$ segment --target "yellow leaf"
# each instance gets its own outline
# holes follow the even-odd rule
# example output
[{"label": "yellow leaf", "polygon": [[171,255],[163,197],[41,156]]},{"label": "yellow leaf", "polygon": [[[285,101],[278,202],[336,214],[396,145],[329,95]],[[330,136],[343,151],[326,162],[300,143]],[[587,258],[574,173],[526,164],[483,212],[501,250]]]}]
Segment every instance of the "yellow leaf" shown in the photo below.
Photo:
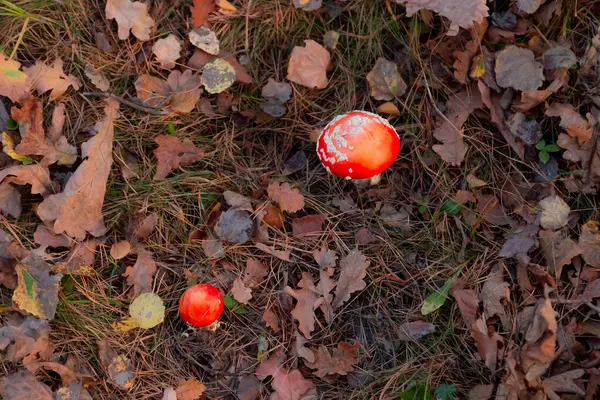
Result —
[{"label": "yellow leaf", "polygon": [[2,132],[2,142],[3,152],[13,159],[21,162],[26,165],[34,163],[32,159],[28,157],[18,153],[14,149],[15,145],[13,140],[11,136],[5,132]]},{"label": "yellow leaf", "polygon": [[483,57],[479,57],[479,60],[474,60],[471,71],[470,72],[470,77],[473,79],[483,78],[483,77],[485,73],[485,65]]},{"label": "yellow leaf", "polygon": [[144,293],[137,297],[131,304],[129,310],[130,315],[136,322],[139,327],[146,329],[152,328],[158,325],[164,321],[165,307],[162,299],[157,295],[153,293]]},{"label": "yellow leaf", "polygon": [[118,321],[113,322],[112,326],[116,330],[122,332],[127,332],[136,328],[140,326],[138,324],[136,319],[132,317],[127,317],[129,318],[122,319]]},{"label": "yellow leaf", "polygon": [[469,173],[466,178],[466,180],[470,188],[473,189],[483,187],[487,185],[488,184],[484,181],[476,177],[473,173]]},{"label": "yellow leaf", "polygon": [[377,109],[378,113],[393,115],[398,116],[400,115],[400,111],[396,105],[392,102],[388,102],[381,104]]},{"label": "yellow leaf", "polygon": [[0,52],[0,95],[8,97],[14,102],[19,101],[29,96],[29,77],[23,72],[19,70],[21,66],[19,62],[7,58]]},{"label": "yellow leaf", "polygon": [[238,11],[236,7],[226,0],[219,0],[217,1],[217,5],[219,8],[219,12],[226,15],[229,15]]}]

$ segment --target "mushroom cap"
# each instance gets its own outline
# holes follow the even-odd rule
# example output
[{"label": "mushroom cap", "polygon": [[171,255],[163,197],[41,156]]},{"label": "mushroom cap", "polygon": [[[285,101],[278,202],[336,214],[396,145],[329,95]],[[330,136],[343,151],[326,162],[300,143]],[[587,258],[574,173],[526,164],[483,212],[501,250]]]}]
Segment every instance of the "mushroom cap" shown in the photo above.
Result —
[{"label": "mushroom cap", "polygon": [[183,320],[194,327],[201,328],[209,326],[219,318],[224,309],[224,301],[221,292],[213,286],[208,284],[197,284],[187,289],[180,298],[179,305],[179,315]]},{"label": "mushroom cap", "polygon": [[353,111],[334,118],[322,131],[317,141],[317,153],[321,162],[329,172],[336,176],[354,180],[368,179],[379,174],[390,166],[396,158],[400,150],[400,139],[395,129],[389,124],[387,120],[375,114],[363,111]]}]

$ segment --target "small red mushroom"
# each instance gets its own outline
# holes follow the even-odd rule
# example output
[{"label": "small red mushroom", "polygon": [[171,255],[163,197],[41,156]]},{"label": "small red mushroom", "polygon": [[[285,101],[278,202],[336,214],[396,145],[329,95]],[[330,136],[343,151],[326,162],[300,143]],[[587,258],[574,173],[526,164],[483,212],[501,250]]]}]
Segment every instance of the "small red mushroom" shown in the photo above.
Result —
[{"label": "small red mushroom", "polygon": [[387,120],[375,114],[363,111],[354,111],[335,117],[322,131],[317,142],[317,153],[321,162],[329,172],[336,176],[351,180],[370,180],[372,184],[378,181],[380,173],[386,169],[394,162],[400,151],[400,139],[396,131]]},{"label": "small red mushroom", "polygon": [[188,288],[181,297],[179,303],[179,314],[182,319],[193,327],[200,328],[209,327],[217,321],[224,309],[224,301],[221,292],[213,286],[208,284],[197,284]]}]

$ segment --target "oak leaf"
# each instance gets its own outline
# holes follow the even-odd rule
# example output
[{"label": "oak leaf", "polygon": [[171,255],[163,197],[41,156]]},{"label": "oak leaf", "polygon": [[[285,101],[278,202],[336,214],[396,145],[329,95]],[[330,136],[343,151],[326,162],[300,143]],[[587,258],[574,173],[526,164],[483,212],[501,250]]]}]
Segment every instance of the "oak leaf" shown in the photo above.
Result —
[{"label": "oak leaf", "polygon": [[54,397],[50,388],[36,379],[31,373],[25,370],[21,370],[17,372],[6,376],[0,381],[0,396],[7,400],[54,400]]},{"label": "oak leaf", "polygon": [[313,351],[315,355],[315,359],[314,363],[305,362],[306,366],[317,371],[313,372],[314,375],[322,378],[328,375],[346,375],[354,370],[353,366],[358,363],[358,350],[360,346],[358,342],[351,343],[341,342],[330,352],[326,347],[322,345],[317,349]]},{"label": "oak leaf", "polygon": [[586,263],[596,268],[600,268],[600,227],[598,223],[594,221],[589,221],[582,225],[579,241],[579,247],[581,251],[581,254]]},{"label": "oak leaf", "polygon": [[161,135],[155,138],[155,142],[160,146],[153,151],[158,160],[157,169],[153,178],[155,180],[165,179],[171,171],[182,166],[186,166],[194,163],[201,159],[204,155],[204,151],[196,147],[191,140],[186,138],[182,141],[176,137],[168,135]]},{"label": "oak leaf", "polygon": [[96,249],[96,248],[99,243],[96,239],[90,239],[77,243],[69,255],[62,261],[55,263],[52,271],[64,274],[75,275],[91,275],[93,271],[93,267]]},{"label": "oak leaf", "polygon": [[155,42],[152,48],[152,51],[155,56],[161,67],[167,69],[171,69],[175,67],[175,62],[180,56],[181,49],[181,45],[175,34],[171,34],[166,37],[160,39]]},{"label": "oak leaf", "polygon": [[177,400],[198,400],[202,395],[206,389],[205,385],[204,385],[194,378],[189,379],[184,381],[182,380],[179,384],[175,391],[176,393]]},{"label": "oak leaf", "polygon": [[562,231],[540,230],[538,234],[540,243],[540,247],[550,274],[555,277],[560,277],[563,266],[571,263],[571,260],[578,255],[581,254],[581,247],[571,239]]},{"label": "oak leaf", "polygon": [[57,235],[49,228],[41,224],[36,227],[36,230],[33,236],[34,242],[43,246],[56,247],[71,247],[74,243],[68,236],[64,235]]},{"label": "oak leaf", "polygon": [[47,91],[51,91],[50,96],[50,100],[54,100],[58,98],[71,86],[76,90],[80,89],[81,84],[80,80],[76,77],[70,75],[66,75],[63,70],[63,61],[59,58],[54,61],[53,66],[48,66],[42,61],[38,61],[33,65],[29,67],[24,67],[23,70],[27,75],[30,78],[32,87],[36,89],[39,95],[41,95]]},{"label": "oak leaf", "polygon": [[367,80],[369,84],[371,98],[372,97],[377,100],[383,100],[388,101],[403,95],[407,87],[407,86],[398,70],[398,66],[393,62],[389,61],[382,57],[378,58],[374,67],[367,75]]},{"label": "oak leaf", "polygon": [[65,232],[66,234],[79,240],[83,240],[87,232],[95,236],[101,236],[105,231],[104,219],[102,212],[106,187],[112,164],[112,146],[114,131],[114,123],[119,105],[116,101],[109,99],[105,108],[106,116],[104,120],[96,124],[97,134],[81,146],[84,160],[70,177],[61,193],[50,195],[39,205],[37,212],[40,218],[48,225],[52,223],[54,231],[58,234]]},{"label": "oak leaf", "polygon": [[312,277],[309,272],[302,272],[302,280],[298,283],[299,289],[295,290],[286,285],[285,292],[297,300],[296,307],[292,310],[291,314],[295,320],[297,320],[299,324],[298,329],[307,339],[311,339],[311,332],[315,329],[314,322],[315,317],[314,312],[316,308],[321,304],[318,301],[319,296]]},{"label": "oak leaf", "polygon": [[148,5],[137,1],[125,0],[107,0],[105,11],[107,19],[115,19],[118,26],[118,38],[125,41],[129,36],[131,31],[136,38],[143,41],[150,39],[150,32],[155,23],[153,19],[148,14]]},{"label": "oak leaf", "polygon": [[398,337],[400,341],[417,341],[428,335],[436,331],[436,325],[427,322],[421,321],[414,321],[401,324],[398,328]]},{"label": "oak leaf", "polygon": [[350,299],[350,295],[355,292],[364,289],[366,286],[364,279],[366,275],[366,270],[370,263],[364,255],[358,250],[354,250],[343,258],[340,260],[340,274],[335,291],[335,298],[332,304],[333,309],[337,308]]},{"label": "oak leaf", "polygon": [[193,0],[193,5],[189,7],[192,14],[192,23],[194,27],[199,27],[206,24],[209,14],[215,10],[216,6],[215,0]]},{"label": "oak leaf", "polygon": [[50,360],[53,355],[53,347],[50,341],[50,333],[51,329],[49,324],[46,320],[37,318],[33,316],[28,316],[24,317],[17,314],[10,314],[3,319],[3,326],[0,326],[0,350],[6,350],[5,359],[11,362],[22,362],[25,364],[38,360]]},{"label": "oak leaf", "polygon": [[123,355],[119,355],[115,350],[111,348],[107,340],[98,341],[99,352],[98,357],[102,366],[108,375],[112,384],[120,388],[127,390],[133,386],[134,382],[134,375],[132,369],[133,367],[130,359]]},{"label": "oak leaf", "polygon": [[0,171],[0,182],[7,178],[12,183],[22,185],[28,184],[31,185],[31,194],[39,194],[45,197],[55,192],[56,186],[50,178],[50,173],[47,166],[43,166],[38,164],[34,164],[30,165],[18,165],[6,168]]},{"label": "oak leaf", "polygon": [[472,328],[471,333],[477,344],[479,354],[484,361],[486,366],[493,372],[495,372],[497,363],[499,344],[503,344],[503,338],[496,332],[492,326],[488,327],[484,318],[485,317],[481,317],[472,323]]},{"label": "oak leaf", "polygon": [[295,46],[291,54],[288,66],[287,75],[288,80],[306,87],[322,89],[326,87],[328,83],[327,76],[327,68],[330,62],[330,54],[328,50],[313,40],[305,40],[305,47],[299,46]]},{"label": "oak leaf", "polygon": [[282,211],[286,211],[292,213],[296,212],[304,208],[305,201],[303,196],[297,188],[292,188],[288,182],[271,182],[267,189],[268,194],[271,199],[279,204]]},{"label": "oak leaf", "polygon": [[234,281],[231,290],[232,295],[234,299],[243,304],[248,304],[249,300],[252,299],[252,290],[245,286],[244,282],[238,277]]},{"label": "oak leaf", "polygon": [[22,212],[21,195],[20,193],[14,186],[7,182],[2,182],[0,185],[0,213],[6,216],[11,216],[18,219]]},{"label": "oak leaf", "polygon": [[295,329],[295,335],[294,349],[298,357],[304,358],[307,362],[311,363],[315,363],[315,356],[312,350],[304,346],[308,341]]},{"label": "oak leaf", "polygon": [[62,274],[50,275],[50,266],[43,260],[33,256],[29,256],[17,264],[16,269],[18,277],[18,284],[13,293],[12,299],[19,308],[40,318],[51,320],[54,318],[58,301],[58,293]]},{"label": "oak leaf", "polygon": [[134,295],[151,292],[153,277],[157,269],[157,267],[151,252],[143,248],[139,248],[135,250],[137,254],[137,259],[133,267],[127,267],[123,275],[127,277],[127,284],[134,286]]},{"label": "oak leaf", "polygon": [[264,361],[259,365],[255,372],[258,379],[262,380],[269,376],[274,376],[271,385],[275,392],[271,396],[271,400],[300,400],[301,396],[309,390],[314,387],[314,383],[310,380],[304,379],[300,371],[296,369],[292,370],[288,370],[282,367],[286,358],[284,354],[279,353]]},{"label": "oak leaf", "polygon": [[201,93],[200,85],[201,83],[200,77],[189,70],[182,72],[175,70],[170,73],[166,81],[143,73],[136,81],[135,85],[137,96],[146,105],[152,107],[162,108],[172,112],[185,114],[191,112],[195,107]]},{"label": "oak leaf", "polygon": [[0,95],[8,97],[12,102],[18,102],[30,96],[29,88],[30,86],[30,79],[26,73],[20,71],[21,65],[19,62],[9,59],[0,52]]},{"label": "oak leaf", "polygon": [[489,318],[497,315],[500,319],[503,327],[506,331],[510,331],[511,325],[511,319],[508,314],[502,301],[509,301],[510,299],[509,283],[504,281],[503,263],[498,263],[488,275],[488,279],[484,283],[479,298],[483,303],[483,308],[485,315]]},{"label": "oak leaf", "polygon": [[259,261],[251,257],[246,260],[246,267],[244,276],[243,281],[247,286],[251,288],[255,288],[259,286],[264,280],[269,273],[269,268]]},{"label": "oak leaf", "polygon": [[495,68],[497,84],[503,88],[512,88],[516,90],[527,91],[537,90],[544,83],[543,65],[536,61],[534,53],[531,50],[511,45],[496,54],[496,61]]},{"label": "oak leaf", "polygon": [[544,198],[538,203],[541,208],[540,224],[544,229],[553,230],[559,229],[567,225],[570,211],[570,207],[566,204],[562,198],[556,195],[555,195]]},{"label": "oak leaf", "polygon": [[579,143],[583,143],[590,140],[592,137],[592,128],[588,122],[581,116],[579,112],[575,110],[574,106],[570,104],[559,103],[555,103],[546,108],[545,116],[556,117],[560,117],[560,126],[565,129],[568,135],[578,139]]}]

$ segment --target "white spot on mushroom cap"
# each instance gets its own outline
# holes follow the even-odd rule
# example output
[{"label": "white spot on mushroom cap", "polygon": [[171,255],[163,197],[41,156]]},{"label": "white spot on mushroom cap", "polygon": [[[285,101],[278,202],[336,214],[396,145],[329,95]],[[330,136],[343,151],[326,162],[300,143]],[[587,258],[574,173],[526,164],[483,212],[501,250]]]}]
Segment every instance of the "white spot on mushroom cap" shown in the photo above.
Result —
[{"label": "white spot on mushroom cap", "polygon": [[353,173],[353,169],[351,168],[349,168],[348,171],[349,173]]}]

